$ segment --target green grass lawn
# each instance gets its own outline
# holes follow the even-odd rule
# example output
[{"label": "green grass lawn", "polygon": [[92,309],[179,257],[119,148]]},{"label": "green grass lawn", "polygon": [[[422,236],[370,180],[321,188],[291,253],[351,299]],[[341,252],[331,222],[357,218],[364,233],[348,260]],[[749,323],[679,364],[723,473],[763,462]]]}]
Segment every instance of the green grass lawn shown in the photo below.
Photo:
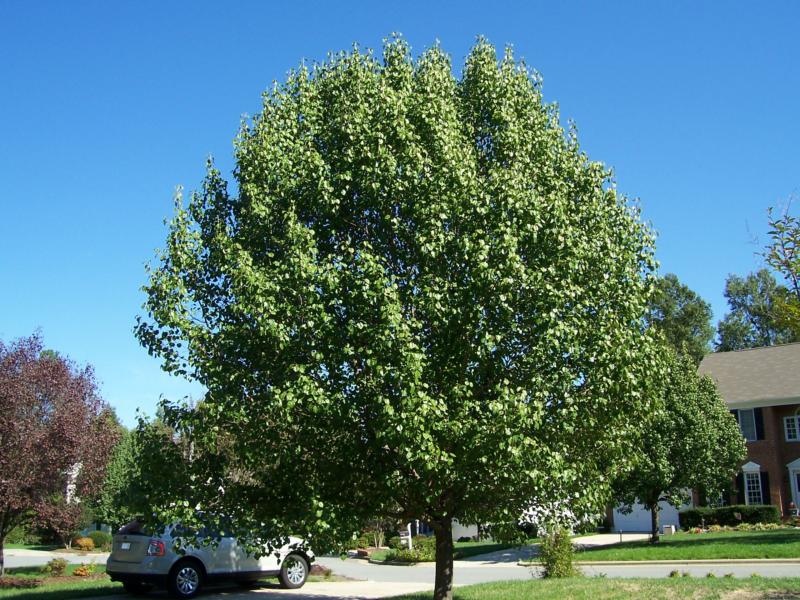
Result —
[{"label": "green grass lawn", "polygon": [[[41,571],[39,567],[20,567],[22,568],[7,569],[6,574],[14,577],[37,578],[45,579],[45,583],[39,587],[28,589],[0,589],[0,598],[18,598],[26,600],[66,600],[114,594],[124,592],[121,584],[112,582],[106,577],[98,579],[91,579],[76,577],[69,580],[60,579],[55,582],[47,582],[47,578]],[[70,575],[79,565],[68,565],[66,575]],[[102,574],[105,570],[104,566],[98,565],[95,570],[95,574]]]},{"label": "green grass lawn", "polygon": [[[677,600],[687,598],[694,600],[761,600],[800,599],[800,578],[764,578],[736,579],[722,578],[630,579],[588,578],[579,578],[500,582],[460,587],[454,589],[454,600],[637,600],[644,598],[651,600]],[[392,600],[431,600],[431,592],[393,597]]]},{"label": "green grass lawn", "polygon": [[791,528],[756,532],[729,532],[694,534],[681,532],[671,536],[663,536],[658,544],[651,544],[647,541],[626,542],[609,546],[585,549],[577,553],[576,559],[586,561],[688,560],[723,559],[800,558],[800,530]]},{"label": "green grass lawn", "polygon": [[15,549],[24,549],[31,550],[50,551],[64,549],[64,547],[60,545],[52,545],[30,544],[4,544],[4,550]]},{"label": "green grass lawn", "polygon": [[[483,541],[474,541],[470,542],[454,542],[454,558],[457,560],[506,549],[513,547],[513,545]],[[371,559],[379,561],[392,560],[392,550],[380,550],[371,554]]]},{"label": "green grass lawn", "polygon": [[[15,598],[22,600],[66,600],[118,594],[124,593],[122,585],[116,582],[112,582],[106,577],[99,579],[90,579],[75,577],[68,581],[60,580],[55,583],[46,583],[39,587],[27,589],[0,589],[0,599]],[[8,576],[47,580],[46,576],[41,572],[40,567],[19,567],[5,570]],[[345,581],[346,578],[335,575],[309,575],[308,583]],[[265,580],[265,588],[274,587],[277,580],[273,578]],[[71,565],[67,567],[65,575],[71,576],[76,568],[81,565]],[[98,565],[95,570],[95,574],[102,574],[106,571],[104,566]],[[234,585],[227,584],[228,587],[238,592],[240,588]]]},{"label": "green grass lawn", "polygon": [[481,541],[475,542],[455,542],[454,558],[458,560],[470,557],[506,549],[514,547],[512,544],[506,544]]}]

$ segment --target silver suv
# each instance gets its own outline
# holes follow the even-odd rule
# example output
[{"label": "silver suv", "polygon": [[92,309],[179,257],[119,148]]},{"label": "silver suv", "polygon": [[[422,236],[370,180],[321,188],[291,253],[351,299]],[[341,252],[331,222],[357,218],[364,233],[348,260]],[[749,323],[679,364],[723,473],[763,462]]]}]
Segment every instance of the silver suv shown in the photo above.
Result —
[{"label": "silver suv", "polygon": [[298,588],[303,586],[308,576],[310,564],[315,560],[315,556],[300,538],[289,538],[289,543],[267,555],[258,559],[246,552],[233,537],[222,537],[216,547],[203,545],[186,547],[181,554],[174,549],[176,538],[180,537],[178,527],[170,527],[160,536],[149,536],[137,521],[122,528],[113,538],[113,547],[105,569],[112,580],[122,582],[126,591],[137,594],[145,593],[155,588],[165,588],[175,598],[186,599],[195,597],[205,583],[224,580],[232,580],[244,585],[251,585],[259,579],[277,576],[283,588]]}]

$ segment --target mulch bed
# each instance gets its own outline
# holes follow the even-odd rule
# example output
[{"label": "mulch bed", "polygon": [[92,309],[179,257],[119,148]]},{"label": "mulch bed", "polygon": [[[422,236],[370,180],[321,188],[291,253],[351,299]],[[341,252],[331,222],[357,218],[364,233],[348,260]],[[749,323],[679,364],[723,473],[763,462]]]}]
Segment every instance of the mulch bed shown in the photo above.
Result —
[{"label": "mulch bed", "polygon": [[28,589],[38,587],[46,583],[76,583],[80,581],[105,579],[107,576],[104,572],[83,577],[71,575],[55,576],[50,576],[42,578],[6,576],[0,578],[0,589]]},{"label": "mulch bed", "polygon": [[5,576],[0,578],[0,589],[27,589],[37,587],[43,583],[43,579],[24,577]]}]

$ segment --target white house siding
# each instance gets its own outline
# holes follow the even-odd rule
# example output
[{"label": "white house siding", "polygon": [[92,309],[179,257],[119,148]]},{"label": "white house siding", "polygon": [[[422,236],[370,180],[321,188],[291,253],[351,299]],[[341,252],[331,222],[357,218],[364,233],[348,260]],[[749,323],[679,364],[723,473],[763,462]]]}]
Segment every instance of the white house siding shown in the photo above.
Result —
[{"label": "white house siding", "polygon": [[454,519],[452,527],[452,534],[453,540],[457,540],[462,537],[474,537],[478,535],[478,525],[463,525]]},{"label": "white house siding", "polygon": [[[646,510],[642,505],[638,503],[634,505],[631,513],[625,514],[616,509],[613,512],[613,531],[618,532],[650,532],[651,528],[651,516],[650,511]],[[678,510],[671,505],[662,501],[659,505],[661,509],[659,516],[659,524],[662,530],[664,525],[674,525],[678,530],[679,526]],[[681,509],[689,508],[691,504],[684,504]]]}]

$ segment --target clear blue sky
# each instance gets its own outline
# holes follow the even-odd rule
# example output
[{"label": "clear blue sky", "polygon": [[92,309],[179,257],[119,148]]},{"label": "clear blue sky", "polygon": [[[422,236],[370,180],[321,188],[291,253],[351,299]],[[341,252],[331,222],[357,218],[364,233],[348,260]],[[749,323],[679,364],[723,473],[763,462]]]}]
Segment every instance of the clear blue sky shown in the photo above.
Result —
[{"label": "clear blue sky", "polygon": [[0,339],[9,340],[41,328],[47,345],[95,367],[104,395],[128,426],[133,424],[136,406],[152,414],[160,393],[172,398],[199,391],[189,383],[167,377],[134,339],[131,331],[143,300],[144,264],[163,242],[175,185],[193,188],[201,181],[206,156],[213,153],[223,170],[230,171],[233,138],[242,114],[258,112],[261,92],[302,60],[322,60],[328,51],[349,48],[353,42],[376,48],[391,31],[403,32],[417,53],[439,39],[458,67],[478,33],[499,45],[513,44],[515,52],[543,75],[546,98],[560,102],[562,117],[576,120],[582,144],[592,157],[614,167],[620,191],[641,199],[645,216],[659,232],[658,253],[663,272],[672,272],[712,303],[716,319],[724,314],[723,283],[729,273],[745,273],[761,265],[755,253],[764,239],[766,210],[800,189],[800,2],[777,2],[421,2],[265,2],[48,2],[1,0],[0,13]]}]

